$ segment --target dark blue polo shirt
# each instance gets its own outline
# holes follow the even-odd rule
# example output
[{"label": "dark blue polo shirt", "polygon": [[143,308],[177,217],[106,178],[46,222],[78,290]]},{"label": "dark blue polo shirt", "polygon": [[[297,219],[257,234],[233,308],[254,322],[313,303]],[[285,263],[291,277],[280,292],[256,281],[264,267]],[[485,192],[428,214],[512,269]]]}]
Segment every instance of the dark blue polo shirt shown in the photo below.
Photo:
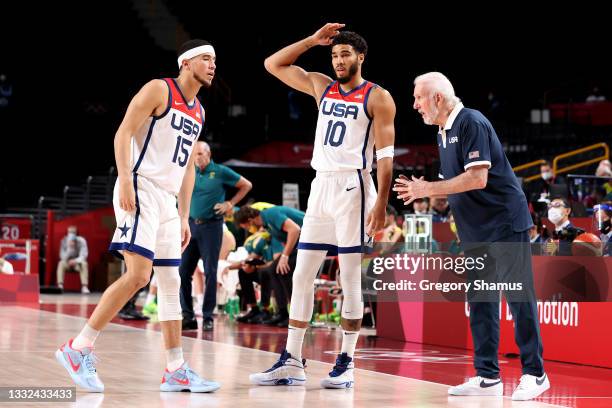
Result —
[{"label": "dark blue polo shirt", "polygon": [[445,141],[441,130],[437,137],[441,165],[440,177],[448,180],[465,172],[469,167],[482,164],[489,165],[487,186],[483,189],[448,195],[448,199],[457,227],[458,233],[462,242],[495,242],[519,232],[528,230],[532,225],[532,219],[529,212],[526,198],[506,156],[496,133],[488,119],[477,110],[462,108],[451,123],[447,122]]}]

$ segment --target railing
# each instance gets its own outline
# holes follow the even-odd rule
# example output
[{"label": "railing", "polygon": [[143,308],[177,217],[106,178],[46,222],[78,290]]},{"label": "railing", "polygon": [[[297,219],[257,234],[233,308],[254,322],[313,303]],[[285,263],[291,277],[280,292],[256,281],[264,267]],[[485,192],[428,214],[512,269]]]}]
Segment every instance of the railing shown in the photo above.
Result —
[{"label": "railing", "polygon": [[[557,175],[558,174],[565,173],[578,168],[590,165],[609,158],[609,148],[607,144],[602,142],[578,149],[556,156],[553,160],[553,174]],[[562,168],[559,168],[558,164],[560,160],[580,154],[590,151],[594,150],[602,148],[604,152],[603,155],[590,159],[567,166]]]},{"label": "railing", "polygon": [[[547,162],[543,159],[539,159],[525,164],[514,167],[513,170],[515,173],[529,169],[543,164]],[[542,176],[539,173],[534,175],[526,177],[523,178],[523,182],[526,183],[534,180]]]},{"label": "railing", "polygon": [[[596,163],[602,160],[609,159],[609,148],[607,144],[602,142],[603,143],[598,143],[555,156],[553,160],[552,169],[555,176],[562,173],[566,173],[570,171]],[[589,159],[560,168],[559,167],[559,161],[564,159],[595,150],[600,148],[603,149],[603,154],[597,157]],[[547,161],[540,159],[521,165],[514,167],[513,170],[516,173],[544,164]],[[540,174],[537,174],[522,178],[525,184],[541,177]]]}]

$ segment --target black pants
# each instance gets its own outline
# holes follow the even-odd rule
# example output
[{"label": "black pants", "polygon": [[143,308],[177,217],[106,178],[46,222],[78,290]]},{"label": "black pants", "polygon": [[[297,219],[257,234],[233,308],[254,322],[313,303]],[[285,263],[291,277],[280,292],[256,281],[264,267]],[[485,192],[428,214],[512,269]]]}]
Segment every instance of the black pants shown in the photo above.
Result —
[{"label": "black pants", "polygon": [[[513,317],[515,329],[515,340],[520,352],[523,373],[539,376],[543,375],[543,349],[539,326],[532,271],[530,241],[527,232],[520,232],[476,250],[466,250],[466,256],[479,256],[486,252],[488,256],[485,265],[487,281],[510,282],[520,281],[523,285],[523,291],[512,294],[508,292],[504,293]],[[487,378],[499,378],[498,351],[500,331],[499,316],[499,292],[481,293],[475,294],[472,288],[468,294],[470,310],[470,324],[474,348],[474,365],[478,375]],[[468,272],[469,281],[482,278],[482,274],[475,275]]]},{"label": "black pants", "polygon": [[286,311],[288,303],[291,298],[292,288],[292,278],[295,267],[297,255],[297,251],[294,251],[289,258],[289,263],[290,269],[289,273],[283,275],[276,272],[277,265],[280,258],[278,258],[269,266],[265,268],[261,268],[256,272],[248,274],[241,270],[239,272],[240,283],[245,302],[249,304],[255,304],[255,295],[252,283],[257,282],[262,285],[262,293],[261,295],[262,305],[268,306],[270,297],[270,289],[274,291],[275,298],[280,311]]},{"label": "black pants", "polygon": [[241,290],[241,295],[245,304],[250,305],[254,305],[256,302],[256,298],[255,291],[253,287],[254,282],[261,284],[261,304],[265,307],[269,306],[272,288],[270,272],[266,269],[259,269],[251,273],[246,273],[244,270],[240,269],[238,273]]},{"label": "black pants", "polygon": [[217,274],[219,256],[222,242],[223,232],[223,220],[221,219],[203,224],[195,224],[191,218],[189,224],[192,236],[190,241],[182,256],[179,271],[181,282],[180,299],[183,317],[189,320],[194,318],[192,291],[192,276],[200,258],[204,261],[205,286],[203,308],[203,319],[212,319],[215,306],[216,306]]}]

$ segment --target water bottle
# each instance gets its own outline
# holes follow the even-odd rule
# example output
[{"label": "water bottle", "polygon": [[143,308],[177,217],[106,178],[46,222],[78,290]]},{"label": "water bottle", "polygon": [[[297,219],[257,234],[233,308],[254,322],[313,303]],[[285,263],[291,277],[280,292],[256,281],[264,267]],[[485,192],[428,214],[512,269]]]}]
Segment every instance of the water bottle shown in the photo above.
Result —
[{"label": "water bottle", "polygon": [[236,296],[233,300],[233,312],[234,316],[236,316],[240,314],[240,309],[239,298],[237,297]]},{"label": "water bottle", "polygon": [[334,299],[332,303],[334,312],[339,314],[341,313],[342,301],[339,297],[338,297]]}]

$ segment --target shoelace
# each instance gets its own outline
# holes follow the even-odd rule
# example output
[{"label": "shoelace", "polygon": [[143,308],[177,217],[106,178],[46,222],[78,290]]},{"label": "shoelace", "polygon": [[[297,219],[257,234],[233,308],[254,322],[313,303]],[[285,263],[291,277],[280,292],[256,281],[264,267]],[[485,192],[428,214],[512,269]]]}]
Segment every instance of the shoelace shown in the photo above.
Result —
[{"label": "shoelace", "polygon": [[85,364],[86,369],[88,370],[90,375],[96,374],[96,370],[95,365],[101,360],[92,352],[91,352],[83,356],[83,361]]},{"label": "shoelace", "polygon": [[348,369],[348,365],[351,361],[341,362],[340,358],[337,358],[334,366],[331,373],[329,374],[332,376],[338,376],[345,372]]},{"label": "shoelace", "polygon": [[185,376],[190,382],[191,383],[197,383],[201,381],[201,380],[195,372],[189,367],[188,366],[185,370]]},{"label": "shoelace", "polygon": [[275,369],[285,365],[286,362],[288,358],[288,355],[285,353],[283,353],[279,359],[272,367],[272,369]]}]

